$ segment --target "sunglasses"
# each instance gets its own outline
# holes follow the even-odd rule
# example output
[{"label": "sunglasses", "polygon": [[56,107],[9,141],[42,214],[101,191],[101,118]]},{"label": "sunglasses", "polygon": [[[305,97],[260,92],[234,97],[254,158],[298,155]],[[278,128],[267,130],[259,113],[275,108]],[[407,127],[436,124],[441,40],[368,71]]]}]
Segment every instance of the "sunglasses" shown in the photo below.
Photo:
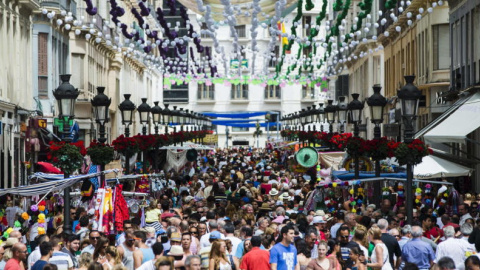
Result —
[{"label": "sunglasses", "polygon": [[198,232],[196,231],[192,231],[189,233],[194,234],[198,234]]},{"label": "sunglasses", "polygon": [[349,237],[349,236],[339,236],[344,239],[350,238]]},{"label": "sunglasses", "polygon": [[97,240],[101,237],[90,237],[90,239]]},{"label": "sunglasses", "polygon": [[133,242],[136,240],[134,239],[128,239],[125,241]]}]

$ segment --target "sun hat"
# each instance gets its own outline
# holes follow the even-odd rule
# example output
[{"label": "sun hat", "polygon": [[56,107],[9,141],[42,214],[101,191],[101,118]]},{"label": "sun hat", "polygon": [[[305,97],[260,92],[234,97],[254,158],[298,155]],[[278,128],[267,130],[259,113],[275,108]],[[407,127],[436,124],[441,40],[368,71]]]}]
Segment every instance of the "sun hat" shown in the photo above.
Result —
[{"label": "sun hat", "polygon": [[313,222],[312,220],[311,225],[317,224],[320,223],[326,223],[323,218],[324,217],[319,216],[315,216],[313,219]]},{"label": "sun hat", "polygon": [[287,192],[282,193],[279,197],[279,200],[290,200],[290,198],[291,198]]},{"label": "sun hat", "polygon": [[185,202],[188,203],[192,200],[194,199],[194,197],[190,195],[185,198]]},{"label": "sun hat", "polygon": [[181,237],[180,233],[176,232],[173,232],[171,235],[170,240],[176,242],[181,242]]},{"label": "sun hat", "polygon": [[269,195],[274,196],[278,195],[278,193],[279,193],[277,189],[273,188],[269,191]]},{"label": "sun hat", "polygon": [[270,211],[272,210],[268,203],[262,203],[261,207],[259,207],[259,210],[263,210]]},{"label": "sun hat", "polygon": [[322,210],[318,210],[316,211],[314,216],[325,216],[325,212]]},{"label": "sun hat", "polygon": [[178,245],[173,245],[175,246],[171,246],[171,248],[167,255],[170,256],[174,257],[174,260],[178,261],[182,259],[184,255],[183,249],[182,247]]}]

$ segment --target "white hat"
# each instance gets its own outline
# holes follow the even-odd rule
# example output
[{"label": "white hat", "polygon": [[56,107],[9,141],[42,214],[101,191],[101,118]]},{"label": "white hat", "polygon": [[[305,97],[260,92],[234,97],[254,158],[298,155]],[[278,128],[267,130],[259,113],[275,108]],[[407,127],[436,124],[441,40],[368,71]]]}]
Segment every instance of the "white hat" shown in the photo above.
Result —
[{"label": "white hat", "polygon": [[314,216],[325,216],[325,212],[322,210],[318,210],[316,211]]},{"label": "white hat", "polygon": [[235,174],[235,170],[231,170],[230,172],[231,174]]},{"label": "white hat", "polygon": [[87,211],[87,215],[94,215],[95,213],[95,209],[92,208]]},{"label": "white hat", "polygon": [[312,225],[320,223],[326,223],[323,218],[324,217],[319,216],[315,216],[313,219],[313,220],[310,225]]},{"label": "white hat", "polygon": [[279,193],[277,189],[273,188],[269,191],[269,195],[274,196],[278,195],[278,193]]},{"label": "white hat", "polygon": [[193,199],[194,199],[194,197],[189,195],[189,197],[188,195],[185,199],[185,202],[188,203]]}]

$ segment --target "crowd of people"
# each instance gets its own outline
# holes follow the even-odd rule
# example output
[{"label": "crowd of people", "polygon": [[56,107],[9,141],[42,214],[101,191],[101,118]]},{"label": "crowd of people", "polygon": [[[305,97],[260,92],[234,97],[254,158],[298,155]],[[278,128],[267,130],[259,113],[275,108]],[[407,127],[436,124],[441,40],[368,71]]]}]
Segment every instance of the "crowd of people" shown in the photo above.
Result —
[{"label": "crowd of people", "polygon": [[287,157],[284,153],[265,150],[231,149],[202,154],[196,163],[189,164],[179,172],[167,172],[161,192],[152,196],[143,216],[133,215],[123,222],[123,229],[115,234],[105,235],[92,227],[92,213],[81,206],[71,209],[72,233],[66,233],[61,212],[51,218],[46,234],[37,235],[34,228],[24,234],[18,230],[10,231],[0,248],[0,270],[25,269],[33,270],[48,269],[71,270],[132,269],[149,270],[153,269],[256,270],[348,270],[439,269],[480,270],[480,259],[476,253],[480,248],[480,229],[477,203],[462,203],[454,213],[447,214],[446,204],[435,210],[427,206],[416,206],[413,223],[409,224],[405,221],[405,206],[392,204],[395,198],[384,198],[379,205],[366,204],[353,212],[339,202],[334,211],[323,209],[305,210],[304,203],[316,186],[315,173],[293,173],[285,166]]}]

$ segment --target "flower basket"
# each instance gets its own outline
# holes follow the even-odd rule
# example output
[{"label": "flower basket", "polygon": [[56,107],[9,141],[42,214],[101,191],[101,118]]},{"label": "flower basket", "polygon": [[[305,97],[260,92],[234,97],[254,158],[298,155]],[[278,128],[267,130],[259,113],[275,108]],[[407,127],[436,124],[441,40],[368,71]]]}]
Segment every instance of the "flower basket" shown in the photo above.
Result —
[{"label": "flower basket", "polygon": [[365,155],[371,157],[373,161],[374,160],[383,160],[389,157],[393,157],[395,148],[399,145],[395,142],[391,140],[389,140],[385,137],[383,137],[379,139],[374,139],[365,141]]},{"label": "flower basket", "polygon": [[431,150],[420,140],[416,139],[409,144],[403,143],[399,143],[394,152],[396,158],[399,164],[403,165],[407,164],[416,165],[422,162],[423,157],[431,154]]},{"label": "flower basket", "polygon": [[83,162],[83,158],[86,154],[86,149],[85,149],[83,141],[79,141],[74,143],[68,143],[61,141],[63,142],[49,142],[50,150],[46,157],[51,160],[54,165],[62,170],[65,174],[70,174],[81,167]]},{"label": "flower basket", "polygon": [[114,150],[126,156],[131,156],[139,151],[139,146],[137,140],[133,137],[125,137],[123,134],[118,137],[112,143]]},{"label": "flower basket", "polygon": [[346,143],[346,150],[349,156],[354,157],[359,157],[364,155],[366,151],[365,146],[365,140],[361,138],[357,137],[350,137]]},{"label": "flower basket", "polygon": [[98,165],[104,166],[112,161],[114,156],[114,149],[110,145],[97,142],[98,141],[94,140],[90,143],[90,145],[87,149],[87,153],[90,157],[93,164]]},{"label": "flower basket", "polygon": [[140,151],[147,151],[153,148],[156,140],[154,135],[140,135],[140,134],[133,137],[136,139]]}]

